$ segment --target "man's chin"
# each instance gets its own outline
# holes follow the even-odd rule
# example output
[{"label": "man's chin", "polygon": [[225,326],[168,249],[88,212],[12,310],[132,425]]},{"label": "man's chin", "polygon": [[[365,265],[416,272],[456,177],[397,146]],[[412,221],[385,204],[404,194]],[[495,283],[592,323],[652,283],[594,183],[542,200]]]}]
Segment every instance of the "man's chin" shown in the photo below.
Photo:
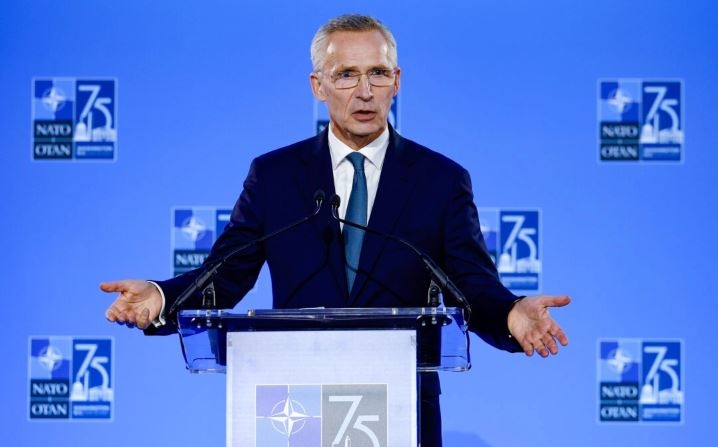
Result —
[{"label": "man's chin", "polygon": [[370,138],[373,136],[375,137],[382,133],[386,126],[386,121],[381,122],[374,120],[370,122],[359,122],[349,127],[348,130],[351,135],[361,138]]},{"label": "man's chin", "polygon": [[356,149],[362,147],[376,139],[382,133],[386,127],[386,122],[356,123],[349,123],[347,127],[342,127],[340,132],[337,132],[336,126],[334,132],[336,136],[347,144]]}]

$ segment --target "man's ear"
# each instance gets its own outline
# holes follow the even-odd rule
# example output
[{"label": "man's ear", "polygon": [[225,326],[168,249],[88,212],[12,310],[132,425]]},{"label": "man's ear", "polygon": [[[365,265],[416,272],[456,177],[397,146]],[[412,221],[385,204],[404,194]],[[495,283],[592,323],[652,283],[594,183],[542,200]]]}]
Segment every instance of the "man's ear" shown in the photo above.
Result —
[{"label": "man's ear", "polygon": [[394,86],[394,96],[396,96],[398,94],[400,86],[400,79],[401,71],[397,66],[396,72]]},{"label": "man's ear", "polygon": [[310,73],[310,82],[313,93],[316,99],[323,102],[326,100],[326,96],[323,90],[323,85],[322,80],[320,74],[314,72]]}]

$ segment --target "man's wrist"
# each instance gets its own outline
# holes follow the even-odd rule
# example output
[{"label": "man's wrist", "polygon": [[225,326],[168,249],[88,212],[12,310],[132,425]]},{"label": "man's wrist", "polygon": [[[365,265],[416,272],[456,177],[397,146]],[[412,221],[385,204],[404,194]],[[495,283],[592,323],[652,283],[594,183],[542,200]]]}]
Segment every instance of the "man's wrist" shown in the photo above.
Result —
[{"label": "man's wrist", "polygon": [[[521,296],[514,300],[509,308],[508,314],[509,314],[509,316],[512,310],[513,310],[517,303],[527,297],[525,296]],[[510,330],[510,326],[508,324],[508,316],[507,314],[507,326],[509,329],[508,334],[508,338],[511,339],[515,340],[515,338],[511,332]]]},{"label": "man's wrist", "polygon": [[164,294],[160,286],[156,283],[152,281],[146,281],[155,287],[159,293],[161,297],[162,301],[162,305],[159,313],[156,319],[151,322],[154,327],[160,327],[166,325],[165,315],[164,317],[166,299]]}]

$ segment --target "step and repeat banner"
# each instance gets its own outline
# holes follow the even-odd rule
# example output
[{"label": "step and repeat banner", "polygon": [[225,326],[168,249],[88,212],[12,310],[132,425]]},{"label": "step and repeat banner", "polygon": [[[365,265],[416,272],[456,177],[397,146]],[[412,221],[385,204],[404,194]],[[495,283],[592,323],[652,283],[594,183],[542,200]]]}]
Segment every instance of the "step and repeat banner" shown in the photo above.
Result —
[{"label": "step and repeat banner", "polygon": [[[1,376],[6,389],[0,420],[9,446],[122,446],[139,443],[180,446],[225,445],[225,376],[186,373],[178,337],[153,337],[106,322],[103,312],[116,297],[99,292],[99,282],[127,278],[163,279],[199,267],[226,224],[253,157],[312,135],[328,125],[327,109],[311,95],[309,44],[316,29],[331,17],[351,11],[375,15],[391,28],[397,38],[402,85],[388,118],[400,133],[456,160],[470,171],[484,236],[503,283],[517,294],[569,294],[573,304],[551,312],[569,335],[570,345],[549,359],[495,351],[472,335],[472,369],[467,373],[441,373],[444,444],[449,447],[550,446],[635,446],[712,445],[713,361],[710,338],[716,308],[712,285],[718,242],[715,229],[718,155],[713,142],[718,97],[718,8],[712,1],[457,1],[405,4],[388,2],[128,1],[31,1],[0,4],[0,85],[4,85],[1,131],[4,138],[0,171],[5,319],[1,329],[6,363]],[[293,447],[305,447],[302,419],[286,408],[304,408],[296,395],[278,407],[273,437]],[[271,281],[266,269],[237,310],[271,307]],[[352,447],[376,445],[376,441],[349,426]],[[345,422],[364,428],[348,414]]]}]

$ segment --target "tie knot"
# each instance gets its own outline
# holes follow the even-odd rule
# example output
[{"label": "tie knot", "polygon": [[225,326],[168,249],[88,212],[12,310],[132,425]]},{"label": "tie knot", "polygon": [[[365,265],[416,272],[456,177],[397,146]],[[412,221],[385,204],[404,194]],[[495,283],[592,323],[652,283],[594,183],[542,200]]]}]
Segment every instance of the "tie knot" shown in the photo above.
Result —
[{"label": "tie knot", "polygon": [[360,153],[356,151],[346,156],[346,157],[353,166],[356,172],[364,172],[364,156]]}]

